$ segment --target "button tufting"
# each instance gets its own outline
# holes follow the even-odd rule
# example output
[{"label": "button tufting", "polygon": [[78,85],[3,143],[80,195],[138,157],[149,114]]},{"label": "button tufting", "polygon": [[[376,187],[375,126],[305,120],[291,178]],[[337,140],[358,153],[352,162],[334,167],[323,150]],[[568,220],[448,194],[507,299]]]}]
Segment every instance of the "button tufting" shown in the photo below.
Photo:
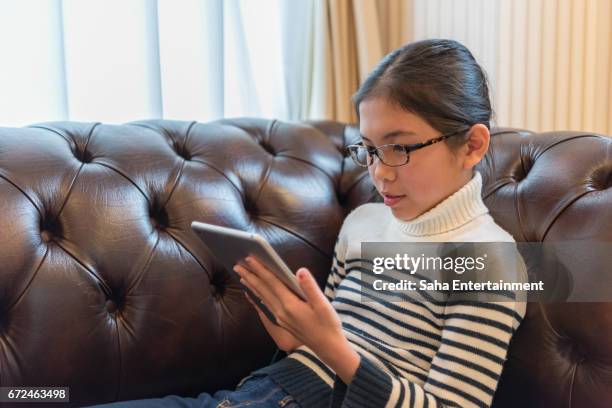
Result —
[{"label": "button tufting", "polygon": [[77,149],[73,151],[73,153],[76,159],[84,163],[88,163],[92,162],[93,158],[93,155],[87,150],[80,151]]},{"label": "button tufting", "polygon": [[526,178],[533,165],[533,159],[529,156],[521,156],[521,159],[513,169],[512,168],[511,177],[517,182],[519,182]]},{"label": "button tufting", "polygon": [[179,146],[176,142],[173,144],[173,148],[178,155],[185,160],[188,161],[192,159],[192,155],[187,150],[183,144],[183,146]]},{"label": "button tufting", "polygon": [[169,218],[166,209],[162,205],[158,199],[153,199],[149,211],[149,215],[151,222],[155,229],[164,230],[169,227]]},{"label": "button tufting", "polygon": [[41,239],[45,242],[52,242],[54,237],[62,237],[62,229],[61,225],[58,220],[51,216],[46,215],[41,219],[40,226]]},{"label": "button tufting", "polygon": [[110,314],[114,314],[117,310],[118,308],[116,304],[112,299],[108,299],[105,304],[105,307],[108,313]]},{"label": "button tufting", "polygon": [[595,169],[587,182],[596,190],[605,190],[612,187],[612,165],[608,164]]},{"label": "button tufting", "polygon": [[216,301],[220,300],[223,296],[224,290],[225,292],[225,287],[221,285],[217,284],[215,284],[211,282],[210,291],[211,289],[211,294]]},{"label": "button tufting", "polygon": [[246,213],[248,214],[252,217],[257,217],[258,213],[258,210],[255,204],[252,200],[245,196],[243,201],[243,205]]},{"label": "button tufting", "polygon": [[269,143],[262,141],[259,144],[265,151],[274,156],[276,155],[276,151],[275,150]]},{"label": "button tufting", "polygon": [[44,242],[48,243],[52,241],[52,236],[50,232],[46,230],[43,230],[41,233],[41,237]]},{"label": "button tufting", "polygon": [[583,347],[577,342],[575,340],[564,337],[559,339],[558,338],[557,348],[558,346],[559,353],[572,363],[577,364],[583,363],[586,359],[587,354]]}]

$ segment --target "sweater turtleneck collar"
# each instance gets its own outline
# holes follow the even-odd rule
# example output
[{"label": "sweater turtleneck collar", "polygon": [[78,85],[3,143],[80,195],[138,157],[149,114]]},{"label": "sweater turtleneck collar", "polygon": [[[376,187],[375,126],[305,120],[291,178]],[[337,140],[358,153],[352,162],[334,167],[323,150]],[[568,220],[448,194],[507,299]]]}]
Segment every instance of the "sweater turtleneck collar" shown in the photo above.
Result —
[{"label": "sweater turtleneck collar", "polygon": [[488,213],[488,209],[484,203],[481,196],[482,186],[482,176],[478,171],[474,171],[472,179],[459,189],[434,207],[413,219],[408,221],[401,220],[392,215],[393,221],[399,229],[408,235],[417,236],[424,236],[444,233],[458,228],[479,216]]}]

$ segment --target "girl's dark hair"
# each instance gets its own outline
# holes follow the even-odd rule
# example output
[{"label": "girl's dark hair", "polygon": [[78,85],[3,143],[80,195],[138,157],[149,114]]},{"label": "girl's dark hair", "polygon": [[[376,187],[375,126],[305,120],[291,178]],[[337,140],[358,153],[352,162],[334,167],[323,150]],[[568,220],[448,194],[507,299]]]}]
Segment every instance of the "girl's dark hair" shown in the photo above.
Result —
[{"label": "girl's dark hair", "polygon": [[[446,39],[428,39],[407,44],[391,52],[380,61],[353,96],[352,101],[359,119],[359,104],[370,97],[383,97],[405,110],[420,116],[434,128],[444,134],[453,132],[472,125],[482,123],[490,129],[490,120],[492,115],[487,78],[486,74],[466,47],[457,41]],[[465,141],[465,136],[445,139],[451,149],[459,148]]]}]

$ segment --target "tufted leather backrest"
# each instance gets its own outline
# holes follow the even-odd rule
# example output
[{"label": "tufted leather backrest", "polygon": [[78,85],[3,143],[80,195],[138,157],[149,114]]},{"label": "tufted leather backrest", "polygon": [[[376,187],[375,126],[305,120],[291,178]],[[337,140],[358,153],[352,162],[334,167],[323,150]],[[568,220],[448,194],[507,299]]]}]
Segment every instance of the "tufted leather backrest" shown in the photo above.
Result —
[{"label": "tufted leather backrest", "polygon": [[[495,220],[513,235],[517,241],[536,242],[556,242],[569,241],[612,242],[612,138],[581,132],[567,132],[534,133],[512,129],[496,129],[489,152],[479,167],[484,176],[484,200]],[[528,303],[526,317],[513,340],[500,385],[493,405],[501,407],[612,407],[612,302]],[[612,265],[601,265],[598,259],[581,259],[580,280],[610,282]]]},{"label": "tufted leather backrest", "polygon": [[[39,124],[24,128],[0,128],[0,385],[69,386],[73,405],[175,394],[191,394],[231,387],[252,370],[268,363],[275,347],[241,293],[235,275],[221,268],[188,226],[193,219],[258,232],[267,238],[293,270],[302,265],[311,269],[322,287],[330,267],[333,245],[345,214],[360,204],[379,200],[365,169],[353,165],[343,148],[358,139],[358,128],[327,120],[290,123],[254,118],[236,118],[204,123],[158,120],[139,121],[123,125],[65,122]],[[525,131],[498,129],[486,160],[478,166],[485,179],[485,200],[496,220],[519,240],[556,240],[572,238],[612,240],[611,194],[612,152],[609,138],[565,132],[535,135]],[[530,304],[528,314],[515,339],[496,400],[497,406],[609,406],[612,402],[612,309],[609,304]]]}]

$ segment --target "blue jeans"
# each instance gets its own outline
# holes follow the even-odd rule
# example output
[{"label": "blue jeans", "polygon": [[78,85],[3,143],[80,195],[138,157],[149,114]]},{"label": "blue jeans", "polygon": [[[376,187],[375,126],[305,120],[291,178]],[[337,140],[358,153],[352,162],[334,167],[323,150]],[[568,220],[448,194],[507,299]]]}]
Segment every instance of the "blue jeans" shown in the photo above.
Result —
[{"label": "blue jeans", "polygon": [[203,392],[195,398],[183,397],[172,395],[161,398],[124,401],[100,405],[94,407],[117,408],[152,408],[165,407],[188,408],[230,408],[246,406],[273,408],[299,408],[299,405],[292,396],[288,394],[281,388],[266,374],[251,374],[240,381],[235,390],[217,390],[213,395]]}]

